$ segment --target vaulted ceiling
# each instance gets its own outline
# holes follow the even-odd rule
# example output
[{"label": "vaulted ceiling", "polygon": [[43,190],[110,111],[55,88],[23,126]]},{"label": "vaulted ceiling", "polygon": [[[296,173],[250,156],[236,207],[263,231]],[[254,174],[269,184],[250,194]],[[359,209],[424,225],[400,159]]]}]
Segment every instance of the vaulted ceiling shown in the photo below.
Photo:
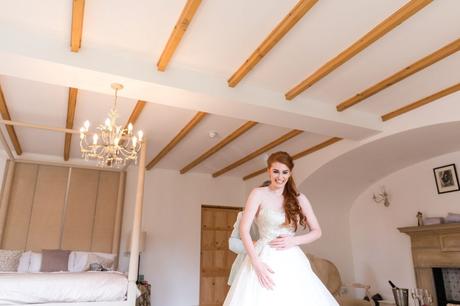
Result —
[{"label": "vaulted ceiling", "polygon": [[[150,168],[162,168],[219,175],[230,175],[248,178],[263,172],[266,154],[285,149],[297,158],[310,154],[321,154],[321,149],[344,138],[359,141],[386,130],[392,123],[391,119],[422,107],[435,108],[437,101],[460,90],[460,24],[458,17],[460,2],[456,0],[432,1],[428,0],[396,1],[379,0],[224,1],[171,0],[126,2],[117,0],[85,1],[38,1],[11,0],[3,2],[0,13],[0,87],[3,93],[0,108],[2,119],[77,130],[86,118],[95,124],[103,121],[113,102],[112,82],[121,82],[125,87],[119,94],[120,125],[134,120],[136,129],[144,129],[148,141],[147,156]],[[19,158],[32,154],[43,154],[73,159],[79,158],[79,139],[63,133],[32,129],[20,125],[3,129],[11,148]],[[208,133],[216,131],[218,136],[210,138]]]}]

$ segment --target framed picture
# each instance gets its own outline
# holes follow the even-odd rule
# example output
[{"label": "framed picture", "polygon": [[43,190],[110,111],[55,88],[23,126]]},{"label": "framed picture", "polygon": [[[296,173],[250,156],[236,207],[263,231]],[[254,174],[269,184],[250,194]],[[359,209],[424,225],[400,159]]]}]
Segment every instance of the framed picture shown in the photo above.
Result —
[{"label": "framed picture", "polygon": [[460,190],[458,180],[455,164],[445,165],[446,166],[438,167],[433,169],[438,193],[439,194],[450,192],[458,191]]}]

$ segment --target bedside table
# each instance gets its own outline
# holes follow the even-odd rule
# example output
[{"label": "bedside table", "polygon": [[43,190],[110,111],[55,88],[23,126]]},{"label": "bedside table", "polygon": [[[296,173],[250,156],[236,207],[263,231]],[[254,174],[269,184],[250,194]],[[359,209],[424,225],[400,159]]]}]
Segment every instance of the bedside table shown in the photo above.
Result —
[{"label": "bedside table", "polygon": [[141,294],[136,300],[136,306],[150,306],[151,304],[150,302],[151,286],[148,282],[144,281],[137,284],[138,288],[141,293]]}]

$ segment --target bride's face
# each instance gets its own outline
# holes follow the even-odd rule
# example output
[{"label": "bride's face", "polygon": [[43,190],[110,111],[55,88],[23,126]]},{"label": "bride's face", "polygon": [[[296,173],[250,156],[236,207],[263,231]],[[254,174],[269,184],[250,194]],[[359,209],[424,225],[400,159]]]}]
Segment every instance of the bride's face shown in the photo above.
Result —
[{"label": "bride's face", "polygon": [[289,169],[285,164],[278,162],[273,162],[270,167],[269,170],[270,179],[271,183],[271,186],[277,188],[283,188],[291,175],[291,171]]}]

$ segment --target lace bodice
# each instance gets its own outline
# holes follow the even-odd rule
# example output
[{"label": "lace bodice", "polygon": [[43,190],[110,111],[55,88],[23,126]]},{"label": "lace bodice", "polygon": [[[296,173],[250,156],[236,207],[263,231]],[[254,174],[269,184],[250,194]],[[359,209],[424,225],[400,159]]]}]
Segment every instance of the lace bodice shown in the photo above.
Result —
[{"label": "lace bodice", "polygon": [[258,227],[260,237],[259,241],[264,242],[268,242],[272,240],[281,235],[294,235],[294,231],[292,226],[288,226],[284,225],[285,219],[285,212],[269,208],[265,208],[261,207],[255,221]]}]

